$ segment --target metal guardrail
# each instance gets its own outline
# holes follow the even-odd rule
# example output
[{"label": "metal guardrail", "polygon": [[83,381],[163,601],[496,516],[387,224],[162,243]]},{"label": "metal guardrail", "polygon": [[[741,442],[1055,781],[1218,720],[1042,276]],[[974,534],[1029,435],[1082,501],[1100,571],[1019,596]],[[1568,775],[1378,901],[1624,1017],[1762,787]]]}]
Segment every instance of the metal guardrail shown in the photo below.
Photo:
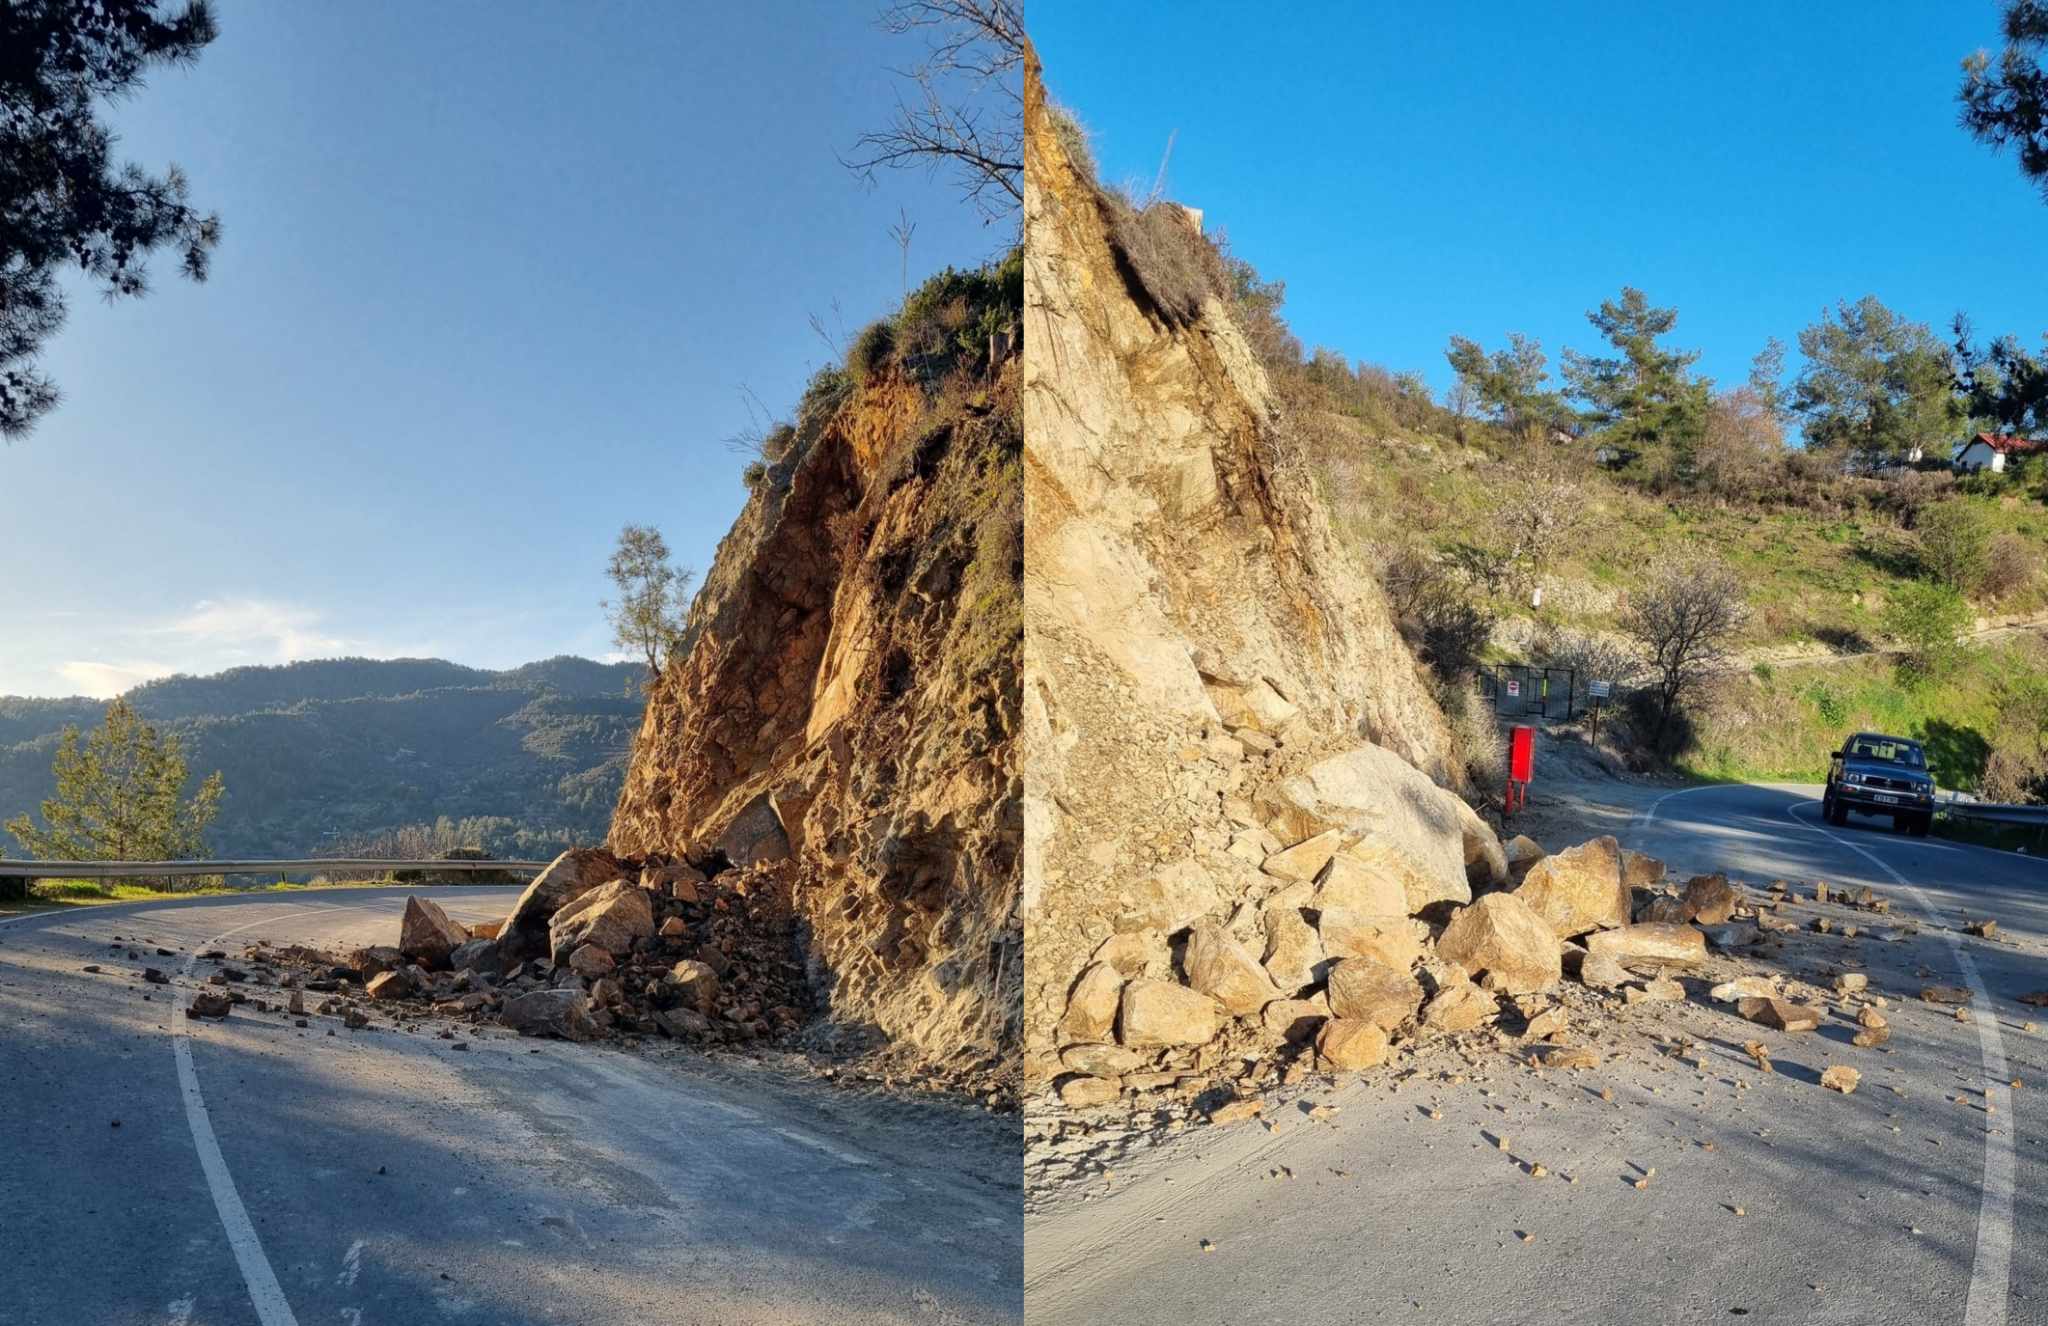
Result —
[{"label": "metal guardrail", "polygon": [[551,863],[542,861],[456,859],[452,860],[404,860],[361,858],[122,862],[84,861],[20,861],[0,859],[0,875],[40,879],[89,879],[260,874],[300,874],[325,871],[491,872],[498,871],[537,873]]},{"label": "metal guardrail", "polygon": [[2048,827],[2048,804],[2028,805],[1973,802],[1952,799],[1938,804],[1937,809],[1954,818],[1974,820],[1986,822]]}]

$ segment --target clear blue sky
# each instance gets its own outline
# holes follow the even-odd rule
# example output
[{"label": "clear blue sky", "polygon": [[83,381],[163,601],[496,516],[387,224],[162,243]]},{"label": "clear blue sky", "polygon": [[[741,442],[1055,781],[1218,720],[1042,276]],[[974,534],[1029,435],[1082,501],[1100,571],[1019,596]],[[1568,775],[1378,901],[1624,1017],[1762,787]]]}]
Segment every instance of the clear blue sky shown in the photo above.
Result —
[{"label": "clear blue sky", "polygon": [[1106,180],[1151,182],[1174,131],[1167,191],[1225,230],[1235,251],[1287,286],[1286,316],[1300,339],[1449,385],[1443,349],[1454,332],[1499,349],[1513,330],[1541,339],[1555,376],[1562,348],[1599,345],[1583,314],[1630,283],[1680,312],[1672,344],[1703,350],[1700,371],[1735,386],[1768,335],[1785,341],[1796,365],[1796,334],[1830,304],[1870,293],[1943,334],[1957,309],[1969,309],[1981,332],[2017,332],[2034,345],[2048,328],[2048,211],[2012,161],[1974,142],[1955,125],[1959,60],[1998,37],[1993,0],[1854,4],[1458,3],[1293,6],[1259,13],[1230,4],[1140,5],[1031,0],[1029,17],[1051,90],[1090,128]]},{"label": "clear blue sky", "polygon": [[895,99],[887,66],[908,64],[916,51],[874,29],[872,4],[269,4],[222,0],[220,37],[191,69],[163,71],[115,112],[125,155],[149,167],[184,166],[197,204],[220,211],[226,233],[207,284],[187,283],[160,257],[151,296],[108,306],[83,288],[44,363],[68,398],[30,437],[0,451],[0,694],[108,693],[147,675],[341,654],[431,654],[496,667],[562,652],[605,653],[603,565],[622,522],[653,523],[700,573],[742,502],[741,461],[723,442],[747,423],[742,387],[782,411],[827,353],[806,322],[838,303],[849,331],[892,307],[900,292],[898,250],[886,231],[902,205],[916,224],[910,272],[981,261],[1003,244],[939,181],[897,172],[866,191],[835,160]]}]

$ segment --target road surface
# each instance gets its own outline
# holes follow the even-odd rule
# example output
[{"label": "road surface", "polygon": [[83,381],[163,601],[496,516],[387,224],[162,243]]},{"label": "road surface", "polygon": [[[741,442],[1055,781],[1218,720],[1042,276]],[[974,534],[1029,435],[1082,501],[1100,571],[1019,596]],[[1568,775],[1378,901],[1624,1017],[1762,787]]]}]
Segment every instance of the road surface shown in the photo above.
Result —
[{"label": "road surface", "polygon": [[[513,1323],[1017,1322],[1022,1234],[1013,1142],[1003,1155],[1000,1121],[912,1103],[881,1102],[729,1067],[658,1064],[611,1049],[465,1033],[466,1049],[425,1031],[343,1030],[337,1018],[313,1018],[310,1029],[239,1006],[225,1022],[191,1021],[174,1011],[197,977],[166,987],[138,979],[144,964],[178,974],[200,950],[263,939],[341,947],[391,941],[407,889],[352,889],[81,908],[0,923],[0,1077],[6,1114],[0,1152],[0,1217],[10,1248],[0,1267],[0,1322],[8,1326],[234,1326]],[[501,917],[513,889],[437,887],[433,895],[460,921]]]},{"label": "road surface", "polygon": [[[1711,1003],[1692,981],[1687,1002],[1617,1010],[1606,1032],[1586,1037],[1614,1057],[1590,1073],[1537,1073],[1496,1053],[1472,1063],[1443,1049],[1418,1055],[1413,1075],[1380,1069],[1278,1101],[1266,1124],[1202,1127],[1131,1150],[1048,1198],[1037,1188],[1026,1224],[1026,1293],[1033,1323],[1204,1326],[1209,1323],[1665,1323],[1725,1321],[1911,1326],[2048,1322],[2048,1046],[2027,1021],[2048,1016],[2009,997],[2048,986],[2048,864],[1894,834],[1875,819],[1832,830],[1817,822],[1817,789],[1737,786],[1641,793],[1616,826],[1626,843],[1665,857],[1680,874],[1719,868],[1759,886],[1778,876],[1878,888],[1922,933],[1901,943],[1811,935],[1789,940],[1777,965],[1808,981],[1857,963],[1894,1000],[1890,1051],[1853,1048],[1841,1019],[1805,1036],[1766,1032]],[[1972,970],[1984,989],[1967,1023],[1913,996],[1927,983],[1967,984]],[[1819,1069],[1835,1062],[1860,1068],[1863,1086],[1849,1097],[1820,1088]],[[1952,935],[1961,910],[2000,921],[1997,942]],[[1759,1036],[1771,1045],[1778,1071],[1760,1075],[1741,1044]],[[1305,1115],[1318,1102],[1341,1107],[1331,1121]],[[1916,914],[1924,900],[1941,925]]]}]

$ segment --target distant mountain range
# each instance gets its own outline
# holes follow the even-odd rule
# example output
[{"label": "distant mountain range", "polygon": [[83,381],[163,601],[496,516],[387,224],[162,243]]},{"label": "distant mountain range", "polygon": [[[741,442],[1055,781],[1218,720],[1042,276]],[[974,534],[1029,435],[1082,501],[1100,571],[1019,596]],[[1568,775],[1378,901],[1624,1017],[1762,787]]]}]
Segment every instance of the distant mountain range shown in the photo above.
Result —
[{"label": "distant mountain range", "polygon": [[[474,845],[500,856],[544,857],[574,843],[596,843],[606,834],[642,709],[642,667],[562,656],[504,671],[476,669],[437,659],[342,659],[234,669],[208,677],[173,676],[136,687],[126,697],[142,716],[179,735],[194,781],[220,769],[227,785],[221,809],[208,834],[208,850],[231,856],[302,856]],[[0,821],[34,809],[53,792],[50,761],[65,727],[98,725],[108,702],[96,699],[0,697]],[[19,855],[19,845],[0,830],[0,856]]]}]

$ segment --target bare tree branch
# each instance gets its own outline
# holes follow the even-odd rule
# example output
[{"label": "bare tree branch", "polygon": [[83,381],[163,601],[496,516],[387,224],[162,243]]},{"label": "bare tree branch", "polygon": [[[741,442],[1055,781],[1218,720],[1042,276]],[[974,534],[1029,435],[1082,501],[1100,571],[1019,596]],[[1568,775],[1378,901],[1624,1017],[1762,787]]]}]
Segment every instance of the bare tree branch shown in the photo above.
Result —
[{"label": "bare tree branch", "polygon": [[1022,204],[1022,64],[1025,36],[1021,7],[1013,0],[896,0],[881,12],[880,27],[894,36],[921,36],[927,44],[923,60],[896,73],[912,86],[898,101],[887,127],[861,135],[843,165],[870,182],[878,169],[924,166],[931,171],[950,170],[966,198],[990,222],[1012,216]]}]

